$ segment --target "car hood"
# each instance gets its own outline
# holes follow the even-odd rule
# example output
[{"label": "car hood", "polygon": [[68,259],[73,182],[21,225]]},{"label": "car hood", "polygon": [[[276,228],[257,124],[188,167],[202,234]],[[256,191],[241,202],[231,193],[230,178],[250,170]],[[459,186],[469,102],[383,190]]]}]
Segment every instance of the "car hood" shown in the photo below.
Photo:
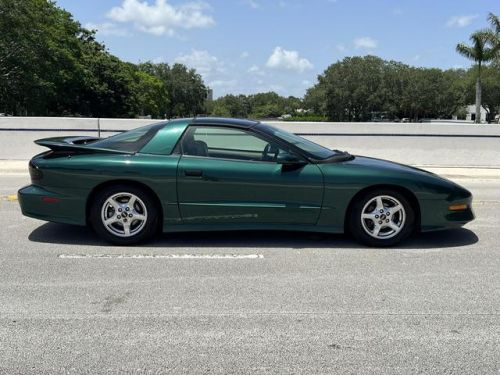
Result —
[{"label": "car hood", "polygon": [[374,170],[380,170],[388,172],[402,173],[406,173],[431,176],[442,178],[437,175],[431,172],[415,167],[386,160],[363,156],[356,156],[350,160],[346,161],[346,163],[351,165],[370,169]]},{"label": "car hood", "polygon": [[362,156],[355,156],[347,160],[340,162],[325,163],[319,165],[325,175],[327,181],[332,181],[336,179],[341,175],[349,180],[362,180],[367,183],[384,183],[390,180],[393,182],[407,180],[416,183],[436,183],[440,185],[445,185],[449,187],[459,186],[453,182],[431,172],[418,168],[390,161],[374,158]]},{"label": "car hood", "polygon": [[325,177],[326,184],[337,183],[354,184],[360,186],[369,186],[375,184],[394,184],[407,187],[415,192],[428,192],[448,195],[450,199],[468,198],[472,195],[468,190],[454,182],[428,171],[418,168],[390,161],[368,157],[360,156],[355,156],[349,160],[338,163],[331,163],[320,165]]}]

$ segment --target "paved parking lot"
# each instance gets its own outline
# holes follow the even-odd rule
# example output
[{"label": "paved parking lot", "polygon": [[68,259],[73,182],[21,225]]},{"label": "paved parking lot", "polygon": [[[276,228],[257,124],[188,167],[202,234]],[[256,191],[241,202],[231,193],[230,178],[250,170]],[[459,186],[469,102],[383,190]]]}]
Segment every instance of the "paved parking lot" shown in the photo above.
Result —
[{"label": "paved parking lot", "polygon": [[[103,243],[88,229],[42,222],[22,217],[16,201],[0,200],[0,373],[12,374],[97,373],[107,372],[216,374],[239,373],[398,373],[500,373],[500,247],[499,243],[500,179],[484,180],[466,179],[460,182],[474,193],[477,219],[463,229],[421,235],[394,249],[366,249],[342,235],[272,232],[203,233],[166,235],[145,246],[117,248]],[[6,197],[28,181],[24,176],[1,176],[0,195]]]}]

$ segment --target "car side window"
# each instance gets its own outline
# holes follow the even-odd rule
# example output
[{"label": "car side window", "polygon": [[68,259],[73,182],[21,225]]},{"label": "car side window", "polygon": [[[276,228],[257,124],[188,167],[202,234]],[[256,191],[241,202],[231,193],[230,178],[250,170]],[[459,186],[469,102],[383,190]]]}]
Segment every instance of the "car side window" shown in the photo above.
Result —
[{"label": "car side window", "polygon": [[275,144],[259,137],[244,130],[230,128],[218,127],[190,126],[184,135],[181,143],[182,153],[185,155],[237,160],[254,161],[276,162],[280,155],[291,153],[282,149]]}]

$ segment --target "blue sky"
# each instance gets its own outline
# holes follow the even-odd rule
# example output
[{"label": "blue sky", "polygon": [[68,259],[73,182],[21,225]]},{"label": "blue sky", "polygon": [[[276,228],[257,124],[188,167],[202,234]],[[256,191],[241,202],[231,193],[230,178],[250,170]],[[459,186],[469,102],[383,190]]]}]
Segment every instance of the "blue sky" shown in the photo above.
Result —
[{"label": "blue sky", "polygon": [[496,0],[371,0],[192,0],[56,0],[57,4],[71,12],[84,26],[98,30],[97,36],[108,48],[110,52],[125,60],[133,62],[149,61],[181,62],[198,70],[207,84],[213,88],[216,97],[229,93],[253,93],[273,90],[283,95],[302,96],[328,65],[346,56],[373,54],[417,66],[448,68],[468,67],[470,63],[455,52],[456,42],[467,41],[471,31],[487,26],[486,18],[489,11],[500,15],[500,1]]}]

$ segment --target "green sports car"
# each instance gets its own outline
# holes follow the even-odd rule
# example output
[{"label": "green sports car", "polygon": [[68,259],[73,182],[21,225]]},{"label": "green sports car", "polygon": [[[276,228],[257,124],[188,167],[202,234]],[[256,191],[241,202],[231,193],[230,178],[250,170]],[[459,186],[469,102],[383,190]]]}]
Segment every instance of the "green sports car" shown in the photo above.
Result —
[{"label": "green sports car", "polygon": [[257,121],[214,118],[194,118],[163,122],[129,131],[104,139],[88,137],[62,137],[43,139],[35,142],[51,149],[34,157],[29,164],[32,184],[19,190],[18,197],[24,215],[42,220],[81,225],[91,225],[100,236],[115,244],[128,245],[149,239],[158,232],[230,230],[293,230],[337,233],[348,232],[361,242],[371,246],[391,246],[418,231],[432,231],[461,226],[474,219],[471,193],[459,185],[426,171],[408,166],[329,149],[275,127]]}]

